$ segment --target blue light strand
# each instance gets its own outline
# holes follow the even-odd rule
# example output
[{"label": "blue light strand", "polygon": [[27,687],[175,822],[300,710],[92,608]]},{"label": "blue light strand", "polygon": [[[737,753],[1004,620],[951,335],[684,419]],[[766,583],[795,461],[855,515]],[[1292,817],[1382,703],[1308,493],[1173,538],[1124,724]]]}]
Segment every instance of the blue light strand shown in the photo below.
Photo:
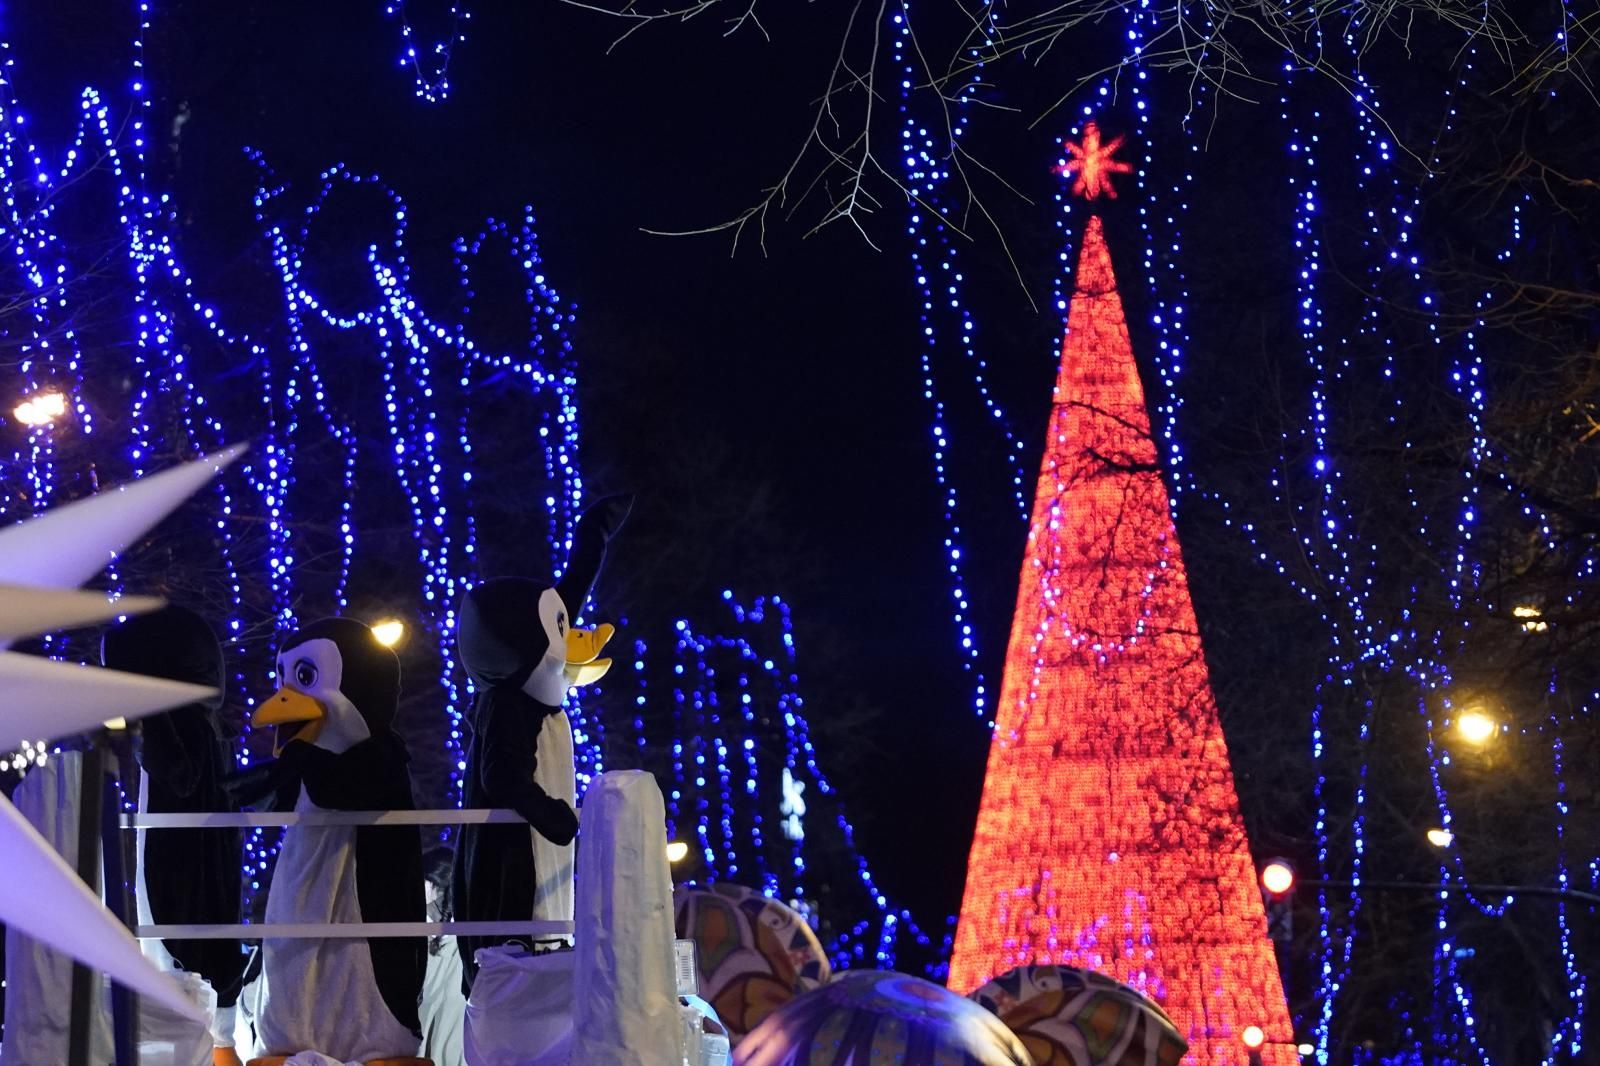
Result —
[{"label": "blue light strand", "polygon": [[934,476],[943,498],[944,550],[951,583],[951,609],[964,671],[971,677],[973,712],[993,728],[993,709],[981,665],[983,648],[973,621],[965,566],[959,493],[948,460],[952,437],[951,412],[938,382],[937,366],[944,350],[959,351],[988,417],[986,429],[998,429],[1011,481],[1011,495],[1019,518],[1024,524],[1029,516],[1031,479],[1026,475],[1021,442],[990,387],[987,363],[978,346],[976,319],[960,297],[965,281],[952,237],[949,216],[956,207],[947,189],[956,166],[955,154],[970,122],[969,104],[980,89],[984,49],[993,45],[996,32],[994,4],[985,2],[977,21],[981,44],[966,49],[973,71],[957,92],[953,108],[940,107],[944,134],[936,135],[917,117],[911,105],[917,73],[913,57],[916,51],[908,0],[903,0],[889,15],[892,54],[900,74],[901,158],[908,198],[911,259],[921,301],[919,358],[922,390],[932,416],[931,439]]},{"label": "blue light strand", "polygon": [[[825,946],[837,968],[861,963],[892,969],[906,940],[926,949],[932,943],[906,910],[891,905],[855,844],[854,831],[835,788],[819,766],[800,692],[790,606],[778,596],[760,596],[745,603],[726,590],[722,597],[731,614],[732,630],[725,636],[702,631],[686,620],[678,621],[672,665],[672,713],[675,735],[689,742],[673,746],[670,786],[675,832],[692,834],[700,851],[706,879],[758,884],[763,894],[809,906],[815,903],[815,878],[825,868],[818,860],[830,843],[809,832],[780,844],[779,781],[785,770],[805,786],[805,797],[826,798],[848,862],[852,863],[870,919],[864,919],[831,937]],[[835,881],[829,885],[835,905],[851,887]],[[724,712],[731,702],[750,710],[734,715]],[[821,814],[820,805],[808,799],[808,814]],[[776,729],[782,728],[782,745],[774,745]],[[735,781],[734,765],[741,769],[744,781]],[[693,815],[684,817],[685,802]],[[739,752],[737,765],[729,752]]]},{"label": "blue light strand", "polygon": [[429,103],[439,103],[447,99],[450,91],[449,68],[456,47],[466,41],[466,25],[471,19],[471,13],[460,0],[452,3],[449,10],[451,24],[449,34],[429,47],[425,46],[419,51],[417,37],[406,10],[407,0],[388,0],[385,5],[385,15],[400,22],[402,36],[402,49],[398,65],[410,68],[413,75],[415,96]]}]

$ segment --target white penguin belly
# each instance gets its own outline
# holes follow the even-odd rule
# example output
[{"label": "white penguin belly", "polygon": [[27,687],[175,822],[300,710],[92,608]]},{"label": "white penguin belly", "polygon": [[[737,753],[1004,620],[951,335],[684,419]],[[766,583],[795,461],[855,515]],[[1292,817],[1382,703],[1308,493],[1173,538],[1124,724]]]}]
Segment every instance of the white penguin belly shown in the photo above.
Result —
[{"label": "white penguin belly", "polygon": [[[284,1055],[313,1050],[346,1062],[417,1054],[419,1039],[394,1017],[380,996],[367,943],[360,939],[265,939],[263,943],[263,999],[258,1022],[258,1039],[262,1053]],[[361,921],[357,891],[355,831],[353,827],[296,827],[287,830],[269,891],[266,919],[276,923],[348,923]],[[319,810],[302,789],[296,811]]]},{"label": "white penguin belly", "polygon": [[[574,917],[574,844],[556,845],[531,829],[535,875],[537,879],[533,920],[571,922]],[[560,799],[576,808],[576,791],[573,738],[569,718],[564,710],[544,718],[537,741],[535,780],[549,796]],[[571,937],[561,937],[554,940],[571,944]]]}]

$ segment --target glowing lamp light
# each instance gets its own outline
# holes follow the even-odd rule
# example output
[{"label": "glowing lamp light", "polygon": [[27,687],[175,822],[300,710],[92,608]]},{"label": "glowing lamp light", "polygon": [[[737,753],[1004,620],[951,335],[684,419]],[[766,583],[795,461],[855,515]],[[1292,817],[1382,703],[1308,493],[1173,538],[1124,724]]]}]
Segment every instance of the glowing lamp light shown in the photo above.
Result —
[{"label": "glowing lamp light", "polygon": [[1487,743],[1497,732],[1498,726],[1492,718],[1480,711],[1468,711],[1457,718],[1456,729],[1460,736],[1469,743],[1479,745]]},{"label": "glowing lamp light", "polygon": [[406,634],[406,627],[403,622],[393,619],[386,619],[371,626],[371,630],[379,643],[385,647],[392,648],[399,644]]},{"label": "glowing lamp light", "polygon": [[47,391],[35,395],[17,404],[13,410],[13,416],[20,424],[31,427],[38,427],[52,424],[67,413],[67,402],[64,394],[54,391]]},{"label": "glowing lamp light", "polygon": [[1258,1026],[1252,1025],[1245,1028],[1241,1034],[1241,1041],[1248,1050],[1259,1050],[1265,1043],[1265,1032]]},{"label": "glowing lamp light", "polygon": [[1261,885],[1272,895],[1282,895],[1288,892],[1294,887],[1295,875],[1291,866],[1284,860],[1273,860],[1264,866],[1261,872]]},{"label": "glowing lamp light", "polygon": [[688,856],[689,848],[687,843],[680,841],[672,841],[666,845],[666,856],[670,864],[676,864],[682,861]]},{"label": "glowing lamp light", "polygon": [[1301,1043],[1297,1048],[1297,1053],[1303,1057],[1310,1057],[1316,1049],[1310,1044]]},{"label": "glowing lamp light", "polygon": [[1540,608],[1534,605],[1523,604],[1515,606],[1512,611],[1513,617],[1520,621],[1524,630],[1528,632],[1544,632],[1548,630],[1548,623],[1542,620],[1542,612]]},{"label": "glowing lamp light", "polygon": [[1453,833],[1447,829],[1437,827],[1426,830],[1426,838],[1431,845],[1441,848],[1449,847],[1453,841]]}]

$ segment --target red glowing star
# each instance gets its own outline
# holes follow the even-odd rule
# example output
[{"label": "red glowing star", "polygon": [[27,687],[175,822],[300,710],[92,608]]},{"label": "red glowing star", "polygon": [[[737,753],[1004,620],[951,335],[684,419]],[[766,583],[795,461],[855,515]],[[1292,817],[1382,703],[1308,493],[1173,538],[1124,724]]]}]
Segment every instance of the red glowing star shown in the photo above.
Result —
[{"label": "red glowing star", "polygon": [[1132,173],[1132,164],[1111,157],[1124,144],[1125,136],[1119,135],[1103,143],[1097,123],[1092,120],[1085,125],[1081,145],[1064,140],[1063,145],[1071,157],[1068,163],[1053,168],[1054,173],[1077,176],[1071,191],[1092,201],[1103,193],[1113,200],[1118,196],[1110,179],[1112,175]]}]

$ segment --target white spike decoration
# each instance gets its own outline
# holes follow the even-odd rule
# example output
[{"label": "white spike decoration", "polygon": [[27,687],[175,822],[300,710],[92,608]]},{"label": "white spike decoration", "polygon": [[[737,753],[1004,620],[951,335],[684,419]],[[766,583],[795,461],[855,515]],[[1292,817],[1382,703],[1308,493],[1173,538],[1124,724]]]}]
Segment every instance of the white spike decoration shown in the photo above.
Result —
[{"label": "white spike decoration", "polygon": [[245,445],[237,445],[223,451],[59,507],[47,513],[0,530],[0,583],[75,589],[104,569],[112,560],[244,452]]},{"label": "white spike decoration", "polygon": [[156,597],[138,596],[113,597],[104,592],[43,588],[17,584],[0,584],[0,648],[7,642],[29,635],[75,628],[127,615],[141,614],[159,608],[165,602]]},{"label": "white spike decoration", "polygon": [[0,878],[0,916],[4,923],[56,949],[138,993],[201,1023],[205,1020],[175,981],[144,957],[137,942],[67,864],[9,802],[0,800],[0,856],[4,857],[5,875]]},{"label": "white spike decoration", "polygon": [[214,695],[215,689],[9,652],[0,652],[0,751],[15,749],[24,740],[33,742],[78,734],[101,726],[110,718],[134,719],[169,708],[195,702]]},{"label": "white spike decoration", "polygon": [[[100,594],[40,595],[38,589],[73,589],[92,577],[244,451],[238,446],[56,509],[0,531],[0,641],[146,609],[160,602],[144,599],[112,601]],[[134,938],[9,802],[0,797],[0,923],[19,929],[131,989],[197,1021],[204,1020],[176,983],[144,958]],[[46,740],[84,731],[114,717],[133,718],[204,698],[213,690],[5,652],[0,654],[0,749],[18,746],[22,740]]]}]

